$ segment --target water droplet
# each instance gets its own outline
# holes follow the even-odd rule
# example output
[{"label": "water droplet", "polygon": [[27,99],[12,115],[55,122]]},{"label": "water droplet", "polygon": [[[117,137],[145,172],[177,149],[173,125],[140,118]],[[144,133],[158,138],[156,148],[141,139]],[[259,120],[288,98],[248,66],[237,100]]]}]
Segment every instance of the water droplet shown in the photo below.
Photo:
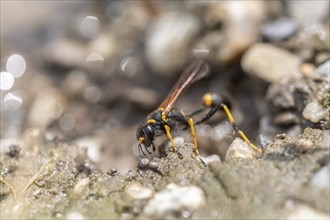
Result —
[{"label": "water droplet", "polygon": [[75,128],[76,122],[76,120],[73,114],[67,113],[65,114],[64,115],[64,116],[60,118],[59,123],[61,129],[65,131],[70,131]]},{"label": "water droplet", "polygon": [[20,55],[15,54],[11,56],[10,56],[7,61],[6,66],[6,70],[11,73],[14,77],[18,78],[22,76],[25,72],[26,68],[26,62],[24,58]]},{"label": "water droplet", "polygon": [[15,91],[16,92],[11,92],[5,95],[4,100],[4,108],[9,111],[14,111],[18,110],[21,106],[23,102],[22,96],[19,92]]},{"label": "water droplet", "polygon": [[3,90],[10,90],[12,87],[14,83],[14,78],[12,74],[8,72],[1,72],[0,75],[0,89]]},{"label": "water droplet", "polygon": [[88,62],[97,62],[95,61],[101,62],[99,61],[103,62],[104,60],[104,58],[101,54],[97,53],[92,53],[88,55],[85,61]]},{"label": "water droplet", "polygon": [[79,28],[80,28],[80,31],[83,36],[90,39],[96,36],[98,33],[100,29],[100,23],[98,18],[94,16],[86,16],[82,21]]},{"label": "water droplet", "polygon": [[84,97],[87,102],[95,104],[94,103],[100,102],[98,101],[100,100],[102,96],[102,92],[101,91],[98,87],[92,86],[90,87],[89,87],[85,90]]}]

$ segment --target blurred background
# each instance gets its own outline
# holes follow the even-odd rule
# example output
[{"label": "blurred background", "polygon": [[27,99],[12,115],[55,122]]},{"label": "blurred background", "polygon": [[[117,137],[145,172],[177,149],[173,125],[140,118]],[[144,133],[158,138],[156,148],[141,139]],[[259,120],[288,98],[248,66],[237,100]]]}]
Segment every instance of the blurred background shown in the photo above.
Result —
[{"label": "blurred background", "polygon": [[[193,85],[177,102],[175,106],[188,113],[201,107],[200,99],[205,92],[216,92],[228,97],[232,104],[232,110],[238,126],[259,146],[280,132],[290,130],[293,135],[301,132],[300,127],[293,127],[294,119],[288,115],[273,124],[273,113],[269,106],[271,95],[265,97],[269,86],[285,78],[293,77],[300,73],[309,74],[309,70],[329,59],[329,1],[206,1],[153,1],[1,1],[1,152],[7,152],[10,145],[17,145],[23,150],[49,142],[62,142],[73,143],[87,150],[88,157],[104,171],[114,167],[124,173],[138,164],[135,149],[137,142],[135,136],[136,128],[143,123],[147,115],[158,107],[185,67],[194,59],[203,59],[211,66],[210,76]],[[219,154],[222,158],[233,139],[231,127],[220,112],[211,120],[197,128],[198,141],[202,155]],[[299,65],[307,62],[313,65],[301,70]],[[188,131],[178,135],[189,138]]]}]

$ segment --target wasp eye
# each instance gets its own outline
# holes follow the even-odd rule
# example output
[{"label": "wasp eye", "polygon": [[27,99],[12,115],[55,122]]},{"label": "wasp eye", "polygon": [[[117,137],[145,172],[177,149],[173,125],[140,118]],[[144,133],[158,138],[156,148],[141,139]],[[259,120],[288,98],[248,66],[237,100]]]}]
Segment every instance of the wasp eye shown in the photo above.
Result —
[{"label": "wasp eye", "polygon": [[146,125],[145,128],[145,132],[148,137],[148,138],[152,140],[154,136],[154,128],[150,125]]}]

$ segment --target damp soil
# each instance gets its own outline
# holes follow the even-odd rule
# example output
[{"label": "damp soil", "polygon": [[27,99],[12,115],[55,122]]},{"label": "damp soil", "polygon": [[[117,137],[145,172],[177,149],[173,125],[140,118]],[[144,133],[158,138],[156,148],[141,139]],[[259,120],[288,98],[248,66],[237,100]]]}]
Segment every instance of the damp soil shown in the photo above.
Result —
[{"label": "damp soil", "polygon": [[[308,128],[303,134],[295,137],[289,137],[285,135],[279,135],[266,146],[264,155],[258,159],[246,159],[238,158],[221,162],[220,160],[211,162],[205,167],[193,154],[193,145],[188,142],[177,148],[183,156],[181,160],[176,153],[170,153],[165,157],[153,160],[148,165],[134,169],[124,175],[113,169],[104,174],[91,164],[87,163],[86,155],[75,146],[64,143],[49,143],[34,153],[18,152],[14,155],[7,155],[1,163],[2,179],[1,186],[1,219],[65,219],[74,210],[87,219],[111,219],[155,218],[160,216],[147,214],[145,208],[152,197],[134,197],[126,190],[128,186],[136,183],[145,189],[151,190],[153,197],[172,183],[183,186],[196,186],[202,190],[206,202],[194,208],[184,206],[179,209],[169,210],[161,218],[222,219],[229,219],[236,218],[240,219],[271,218],[282,219],[289,215],[294,206],[301,204],[306,205],[323,213],[329,213],[329,188],[317,188],[310,184],[311,179],[316,172],[329,164],[329,148],[324,145],[324,138],[326,131]],[[28,173],[28,169],[33,167],[34,173]]]}]

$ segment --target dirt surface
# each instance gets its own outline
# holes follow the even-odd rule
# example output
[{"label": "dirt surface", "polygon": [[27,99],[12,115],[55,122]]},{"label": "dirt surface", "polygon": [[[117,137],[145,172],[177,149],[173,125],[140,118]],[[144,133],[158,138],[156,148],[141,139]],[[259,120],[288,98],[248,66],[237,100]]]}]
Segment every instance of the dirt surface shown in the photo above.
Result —
[{"label": "dirt surface", "polygon": [[[165,157],[153,160],[145,167],[132,170],[125,174],[120,174],[114,168],[107,173],[102,173],[89,164],[85,154],[75,146],[62,143],[49,143],[39,149],[33,155],[26,152],[18,152],[14,155],[7,155],[2,162],[1,167],[3,179],[1,185],[1,215],[2,219],[33,218],[48,218],[71,219],[71,215],[81,215],[86,219],[95,218],[99,219],[134,218],[183,218],[202,219],[237,218],[241,219],[270,218],[285,219],[300,206],[306,206],[314,212],[315,216],[329,215],[329,188],[317,187],[311,183],[314,175],[320,170],[329,166],[329,147],[325,144],[329,137],[329,133],[316,129],[306,129],[302,135],[295,137],[278,136],[265,147],[265,153],[261,159],[246,159],[238,158],[223,162],[219,161],[210,162],[206,168],[193,154],[193,145],[187,144],[177,147],[184,158],[179,160],[177,153],[170,153]],[[199,191],[185,191],[183,195],[179,189],[164,190],[173,185],[179,187],[196,187]],[[191,198],[188,202],[172,200],[173,195]],[[39,170],[36,174],[28,173],[27,167],[37,166]],[[153,203],[159,194],[165,195],[158,198],[160,203]]]}]

